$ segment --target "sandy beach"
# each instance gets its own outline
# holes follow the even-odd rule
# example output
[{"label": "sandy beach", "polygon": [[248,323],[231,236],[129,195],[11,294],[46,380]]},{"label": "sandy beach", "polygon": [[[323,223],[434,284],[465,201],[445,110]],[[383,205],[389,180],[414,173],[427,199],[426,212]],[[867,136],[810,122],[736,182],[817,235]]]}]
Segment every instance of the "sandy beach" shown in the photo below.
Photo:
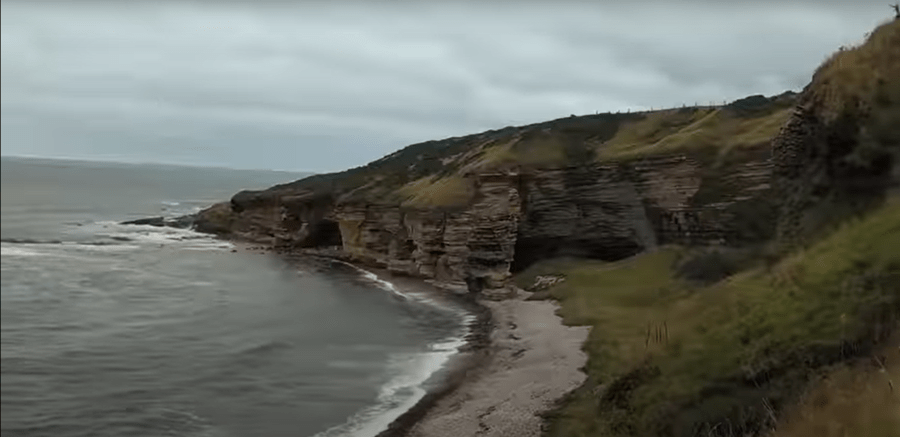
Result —
[{"label": "sandy beach", "polygon": [[503,436],[529,437],[541,435],[541,420],[539,414],[553,407],[555,401],[580,385],[586,377],[579,369],[586,363],[586,356],[580,348],[588,333],[588,327],[565,327],[555,313],[557,305],[550,301],[524,301],[529,293],[521,292],[516,299],[481,302],[491,310],[495,328],[490,336],[489,355],[487,362],[474,372],[453,391],[439,400],[406,434],[411,437]]}]

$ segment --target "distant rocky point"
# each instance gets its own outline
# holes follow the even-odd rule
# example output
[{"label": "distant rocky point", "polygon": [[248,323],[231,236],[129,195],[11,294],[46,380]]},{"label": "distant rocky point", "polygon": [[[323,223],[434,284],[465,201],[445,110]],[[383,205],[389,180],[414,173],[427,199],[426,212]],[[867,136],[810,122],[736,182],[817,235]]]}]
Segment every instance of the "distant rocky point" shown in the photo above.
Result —
[{"label": "distant rocky point", "polygon": [[185,215],[173,218],[168,218],[160,216],[133,220],[121,222],[124,225],[146,225],[160,227],[170,227],[184,229],[193,228],[195,220],[195,215]]}]

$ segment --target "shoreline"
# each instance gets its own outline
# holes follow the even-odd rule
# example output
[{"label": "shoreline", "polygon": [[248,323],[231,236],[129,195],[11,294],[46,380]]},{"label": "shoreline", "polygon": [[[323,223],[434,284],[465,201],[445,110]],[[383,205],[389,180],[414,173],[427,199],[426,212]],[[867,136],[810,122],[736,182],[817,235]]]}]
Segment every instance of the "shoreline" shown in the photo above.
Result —
[{"label": "shoreline", "polygon": [[476,318],[469,325],[469,331],[463,339],[464,344],[450,357],[447,363],[430,378],[438,378],[426,391],[425,395],[412,406],[389,423],[387,427],[372,437],[405,437],[434,407],[440,400],[454,392],[467,381],[481,372],[491,358],[491,334],[494,329],[492,312],[473,295],[469,294],[462,295],[443,290],[419,278],[404,276],[394,276],[388,271],[353,262],[332,252],[280,250],[262,243],[234,240],[226,240],[235,245],[231,252],[244,252],[263,255],[273,255],[292,265],[296,263],[295,258],[316,259],[337,263],[343,263],[376,275],[379,279],[387,281],[402,289],[414,288],[418,291],[423,291],[429,295],[451,301]]},{"label": "shoreline", "polygon": [[370,273],[402,290],[424,291],[428,295],[454,302],[475,318],[469,325],[469,331],[463,339],[464,343],[426,383],[426,393],[414,405],[390,422],[386,428],[374,437],[457,437],[461,435],[505,436],[512,435],[523,437],[540,436],[543,424],[542,414],[557,406],[559,400],[579,386],[587,376],[581,371],[588,358],[580,348],[587,337],[589,327],[566,327],[556,314],[557,304],[550,301],[525,301],[531,293],[520,290],[514,298],[497,301],[481,299],[471,294],[462,295],[442,290],[420,278],[393,275],[385,270],[358,264],[342,258],[314,252],[281,250],[258,244],[232,241],[238,250],[254,253],[275,255],[291,265],[298,257],[344,263]]}]

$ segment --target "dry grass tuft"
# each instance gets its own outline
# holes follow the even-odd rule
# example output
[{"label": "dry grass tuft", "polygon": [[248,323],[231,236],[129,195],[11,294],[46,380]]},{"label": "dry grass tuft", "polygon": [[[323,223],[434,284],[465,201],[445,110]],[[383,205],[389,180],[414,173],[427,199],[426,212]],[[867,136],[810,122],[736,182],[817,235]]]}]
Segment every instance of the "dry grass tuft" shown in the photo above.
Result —
[{"label": "dry grass tuft", "polygon": [[409,183],[399,189],[398,193],[405,199],[401,205],[405,207],[425,208],[436,207],[459,207],[467,205],[473,198],[475,191],[472,180],[456,175],[441,177],[429,176]]},{"label": "dry grass tuft", "polygon": [[900,76],[900,20],[893,20],[876,28],[862,45],[836,52],[816,70],[810,87],[814,104],[825,108],[826,122],[835,119],[844,111],[855,108],[866,114],[876,100],[881,86],[886,83],[897,81]]},{"label": "dry grass tuft", "polygon": [[900,348],[896,340],[876,354],[850,366],[843,366],[827,374],[810,390],[802,403],[789,411],[771,437],[900,437],[900,384]]},{"label": "dry grass tuft", "polygon": [[645,119],[623,125],[612,139],[600,145],[597,150],[597,157],[603,161],[628,159],[641,156],[689,151],[703,149],[718,149],[721,155],[735,148],[760,146],[766,144],[773,138],[790,115],[790,108],[772,105],[768,110],[751,117],[744,117],[723,109],[708,108],[690,111],[678,110],[669,110],[652,113]]},{"label": "dry grass tuft", "polygon": [[843,355],[842,344],[859,345],[871,340],[876,333],[894,329],[900,316],[900,230],[900,201],[895,200],[863,219],[850,222],[819,243],[789,257],[770,268],[762,267],[738,273],[707,287],[698,287],[682,282],[672,270],[682,250],[670,247],[612,264],[573,261],[541,263],[519,274],[517,280],[527,284],[535,274],[562,273],[568,280],[550,289],[550,294],[561,302],[560,313],[568,324],[593,326],[584,348],[588,355],[588,380],[553,417],[551,435],[580,436],[670,435],[689,436],[727,422],[738,434],[770,429],[779,406],[790,400],[810,372],[834,359],[836,351]]}]

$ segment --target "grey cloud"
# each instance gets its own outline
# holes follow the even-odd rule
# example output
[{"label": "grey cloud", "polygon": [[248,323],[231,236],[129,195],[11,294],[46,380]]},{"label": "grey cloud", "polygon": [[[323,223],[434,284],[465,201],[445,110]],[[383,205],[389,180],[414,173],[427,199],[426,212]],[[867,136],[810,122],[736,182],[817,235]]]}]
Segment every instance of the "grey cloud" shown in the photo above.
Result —
[{"label": "grey cloud", "polygon": [[793,2],[725,3],[575,2],[427,3],[397,2],[368,6],[358,3],[292,5],[276,3],[72,3],[38,4],[23,2],[2,2],[2,153],[171,162],[324,171],[360,165],[414,142],[595,111],[634,109],[737,98],[756,93],[772,94],[803,86],[818,63],[839,45],[853,43],[891,12],[880,2]]}]

